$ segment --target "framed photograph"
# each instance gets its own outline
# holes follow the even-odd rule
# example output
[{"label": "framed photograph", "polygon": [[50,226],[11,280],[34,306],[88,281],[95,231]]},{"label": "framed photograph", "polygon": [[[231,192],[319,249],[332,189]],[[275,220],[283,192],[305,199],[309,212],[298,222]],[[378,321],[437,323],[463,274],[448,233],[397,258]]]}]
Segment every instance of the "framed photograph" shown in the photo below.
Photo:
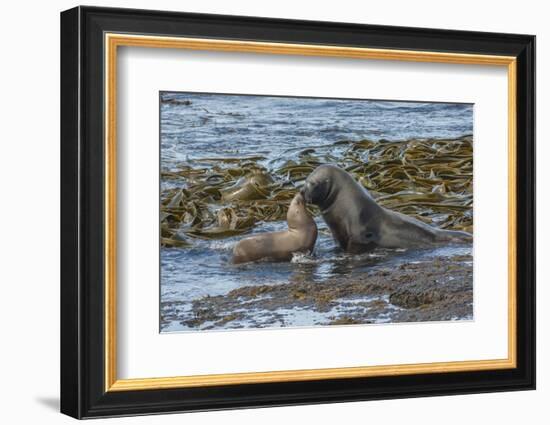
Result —
[{"label": "framed photograph", "polygon": [[79,418],[535,389],[535,36],[121,9],[78,7],[61,13],[61,193],[62,197],[61,356],[61,412]]}]

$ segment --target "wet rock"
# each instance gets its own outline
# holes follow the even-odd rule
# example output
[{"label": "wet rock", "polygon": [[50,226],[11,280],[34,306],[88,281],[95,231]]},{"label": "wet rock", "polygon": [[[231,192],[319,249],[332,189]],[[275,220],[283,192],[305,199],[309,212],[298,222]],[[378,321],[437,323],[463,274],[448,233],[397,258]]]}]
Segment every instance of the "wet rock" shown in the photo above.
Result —
[{"label": "wet rock", "polygon": [[185,100],[174,98],[163,98],[162,101],[162,103],[175,105],[179,105],[188,106],[192,104],[193,103],[189,100]]},{"label": "wet rock", "polygon": [[359,321],[351,317],[346,316],[334,320],[329,323],[331,325],[341,325],[356,324],[360,324],[365,322],[363,322]]},{"label": "wet rock", "polygon": [[194,301],[191,310],[178,309],[172,304],[162,306],[162,320],[169,321],[180,311],[188,316],[179,318],[182,324],[192,329],[210,329],[251,327],[294,326],[291,312],[321,317],[315,324],[322,325],[332,325],[437,321],[471,319],[473,314],[472,256],[467,256],[442,257],[426,262],[410,263],[391,269],[375,269],[363,274],[336,277],[321,281],[303,278],[284,284],[269,284],[241,287],[220,296],[208,296]]},{"label": "wet rock", "polygon": [[389,301],[393,304],[405,308],[416,308],[422,305],[429,304],[435,302],[440,301],[444,299],[444,295],[437,291],[412,291],[408,289],[398,290],[390,294]]}]

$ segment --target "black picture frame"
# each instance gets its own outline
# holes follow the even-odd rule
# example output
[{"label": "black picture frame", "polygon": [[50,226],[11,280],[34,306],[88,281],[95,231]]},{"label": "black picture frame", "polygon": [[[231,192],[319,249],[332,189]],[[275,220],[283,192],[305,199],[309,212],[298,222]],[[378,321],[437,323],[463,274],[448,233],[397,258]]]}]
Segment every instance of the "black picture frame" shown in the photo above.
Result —
[{"label": "black picture frame", "polygon": [[[77,7],[61,13],[61,412],[76,418],[82,418],[320,403],[535,389],[535,37],[530,35],[474,32],[275,19],[123,9]],[[104,291],[104,156],[104,32],[131,33],[305,44],[513,56],[517,58],[517,355],[517,367],[512,369],[288,382],[111,392],[105,392]]]}]

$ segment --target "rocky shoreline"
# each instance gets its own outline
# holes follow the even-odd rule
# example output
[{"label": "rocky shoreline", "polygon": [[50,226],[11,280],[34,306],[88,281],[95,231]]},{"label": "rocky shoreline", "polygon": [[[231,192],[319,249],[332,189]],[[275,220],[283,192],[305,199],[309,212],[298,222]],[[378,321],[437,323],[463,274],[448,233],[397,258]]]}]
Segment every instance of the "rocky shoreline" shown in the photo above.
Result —
[{"label": "rocky shoreline", "polygon": [[449,257],[437,257],[428,261],[409,262],[393,267],[376,267],[367,272],[350,276],[332,277],[319,282],[308,279],[299,280],[283,284],[247,286],[235,289],[224,295],[203,297],[194,301],[189,308],[181,309],[175,302],[166,302],[161,305],[163,327],[175,320],[189,330],[257,328],[290,326],[285,321],[290,314],[294,319],[296,314],[305,314],[315,317],[313,325],[335,325],[466,320],[473,318],[473,271],[471,255],[456,255]]}]

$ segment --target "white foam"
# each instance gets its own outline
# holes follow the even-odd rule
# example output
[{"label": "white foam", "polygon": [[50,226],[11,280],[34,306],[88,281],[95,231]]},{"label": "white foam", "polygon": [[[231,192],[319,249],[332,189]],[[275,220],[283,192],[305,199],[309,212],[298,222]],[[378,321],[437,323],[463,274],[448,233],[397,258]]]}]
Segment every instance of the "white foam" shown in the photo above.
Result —
[{"label": "white foam", "polygon": [[311,255],[306,253],[296,252],[297,253],[293,253],[293,256],[291,260],[291,263],[300,264],[315,264],[319,262],[319,260]]},{"label": "white foam", "polygon": [[232,250],[234,246],[237,243],[234,241],[230,241],[224,240],[226,241],[219,240],[221,241],[212,241],[209,246],[212,249],[217,250],[228,251]]}]

